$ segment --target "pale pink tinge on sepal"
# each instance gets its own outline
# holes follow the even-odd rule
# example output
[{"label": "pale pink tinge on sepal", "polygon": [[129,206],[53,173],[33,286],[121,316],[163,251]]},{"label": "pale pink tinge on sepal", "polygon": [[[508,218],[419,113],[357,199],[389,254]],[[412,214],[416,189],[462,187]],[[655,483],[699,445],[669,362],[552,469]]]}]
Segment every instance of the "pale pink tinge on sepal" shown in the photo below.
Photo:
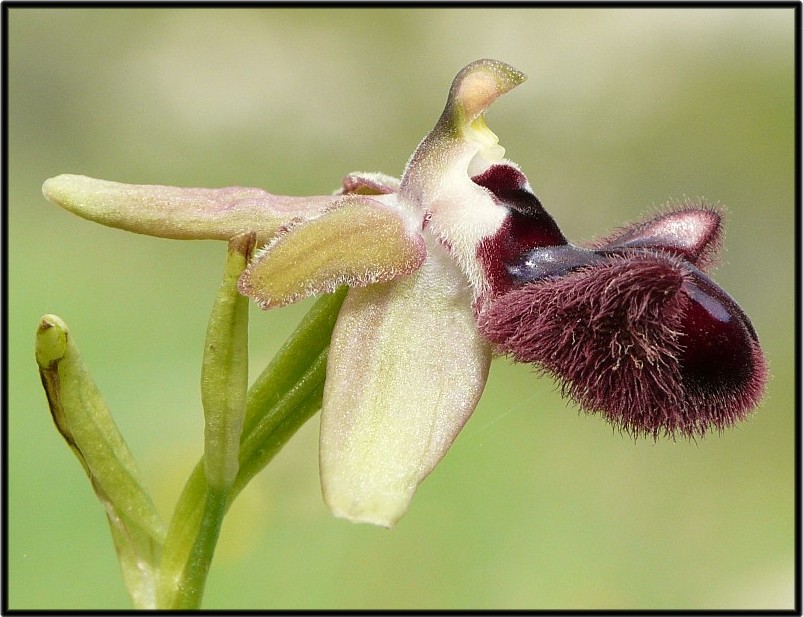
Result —
[{"label": "pale pink tinge on sepal", "polygon": [[79,175],[63,174],[47,180],[43,186],[43,194],[50,201],[81,217],[107,226],[158,237],[177,239],[209,239],[228,240],[243,232],[253,231],[257,233],[257,243],[264,243],[282,227],[296,220],[307,220],[318,216],[331,207],[339,197],[333,195],[301,197],[275,195],[258,188],[230,187],[213,189],[207,188],[187,188],[156,185],[135,185],[96,179]]},{"label": "pale pink tinge on sepal", "polygon": [[670,210],[643,221],[622,227],[609,236],[592,244],[596,248],[614,249],[645,248],[664,250],[682,257],[701,269],[708,269],[712,264],[720,247],[722,236],[722,217],[720,212],[702,202],[692,202],[688,201],[678,206],[671,206]]},{"label": "pale pink tinge on sepal", "polygon": [[341,188],[334,193],[339,195],[348,194],[375,195],[388,194],[398,192],[400,183],[400,179],[378,172],[351,172],[343,178]]}]

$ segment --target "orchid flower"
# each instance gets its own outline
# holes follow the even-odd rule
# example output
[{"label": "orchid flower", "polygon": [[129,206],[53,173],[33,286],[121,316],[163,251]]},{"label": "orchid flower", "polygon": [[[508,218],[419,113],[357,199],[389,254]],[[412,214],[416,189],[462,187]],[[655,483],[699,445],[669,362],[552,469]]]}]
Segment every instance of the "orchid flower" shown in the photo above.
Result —
[{"label": "orchid flower", "polygon": [[525,75],[505,63],[485,59],[468,65],[454,78],[443,113],[410,158],[400,180],[380,173],[350,173],[332,196],[284,197],[253,188],[208,189],[131,185],[71,175],[53,177],[42,187],[46,197],[77,215],[113,227],[166,238],[227,240],[246,231],[256,233],[258,249],[239,279],[239,290],[266,310],[349,286],[331,341],[321,416],[320,463],[323,496],[334,515],[390,527],[404,514],[417,487],[442,458],[477,405],[485,385],[492,356],[503,352],[566,380],[565,392],[589,411],[604,413],[614,424],[634,433],[703,434],[708,427],[722,428],[745,416],[760,398],[767,375],[755,331],[737,304],[702,271],[719,237],[720,217],[713,209],[691,205],[624,231],[588,249],[570,244],[535,195],[519,166],[503,158],[505,152],[483,118],[493,101],[524,81]]}]

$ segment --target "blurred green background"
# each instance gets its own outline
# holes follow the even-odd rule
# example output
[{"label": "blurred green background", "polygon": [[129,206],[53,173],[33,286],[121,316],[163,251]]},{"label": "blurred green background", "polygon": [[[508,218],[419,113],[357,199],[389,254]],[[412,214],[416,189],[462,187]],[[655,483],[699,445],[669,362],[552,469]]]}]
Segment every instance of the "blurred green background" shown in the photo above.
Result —
[{"label": "blurred green background", "polygon": [[[670,199],[701,196],[728,209],[725,251],[715,277],[752,317],[773,372],[765,403],[745,424],[697,442],[632,440],[559,398],[555,383],[502,360],[495,361],[483,401],[446,458],[421,487],[407,516],[391,532],[331,518],[321,500],[317,469],[317,418],[310,422],[241,497],[227,520],[206,590],[206,608],[585,608],[756,609],[793,607],[794,488],[794,32],[793,9],[234,9],[9,9],[9,277],[8,596],[11,609],[129,607],[103,513],[78,463],[52,426],[32,353],[38,317],[52,311],[66,319],[166,518],[201,448],[200,357],[207,316],[223,268],[224,243],[163,241],[90,224],[44,201],[39,188],[45,178],[65,171],[125,182],[201,186],[252,185],[285,194],[327,194],[351,170],[376,170],[397,175],[441,111],[453,75],[476,58],[497,57],[526,72],[530,79],[494,105],[487,121],[569,237],[579,243],[655,211]],[[261,369],[311,304],[307,303],[266,313],[252,307],[251,349],[254,371]]]}]

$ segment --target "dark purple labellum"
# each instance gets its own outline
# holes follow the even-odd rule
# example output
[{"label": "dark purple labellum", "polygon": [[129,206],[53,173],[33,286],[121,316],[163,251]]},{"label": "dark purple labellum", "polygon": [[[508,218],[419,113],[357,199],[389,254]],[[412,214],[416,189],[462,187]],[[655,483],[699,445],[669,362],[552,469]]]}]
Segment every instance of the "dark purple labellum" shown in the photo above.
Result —
[{"label": "dark purple labellum", "polygon": [[612,423],[633,434],[703,435],[710,428],[723,429],[745,416],[759,401],[767,375],[765,365],[751,322],[733,300],[708,277],[685,260],[666,252],[643,249],[595,251],[569,246],[529,251],[523,263],[511,265],[511,272],[518,285],[494,299],[478,318],[480,332],[499,349],[517,361],[533,363],[564,380],[563,391],[587,410],[604,414]]},{"label": "dark purple labellum", "polygon": [[721,237],[721,216],[711,208],[689,204],[646,221],[625,227],[588,249],[571,245],[531,190],[522,172],[505,163],[493,166],[472,180],[492,193],[497,204],[508,208],[509,215],[497,233],[480,243],[476,252],[489,282],[489,291],[477,306],[479,331],[502,352],[521,362],[532,363],[563,380],[563,391],[587,410],[604,414],[612,423],[633,434],[703,435],[712,428],[721,429],[744,417],[760,400],[766,378],[765,363],[752,324],[736,302],[699,269],[710,264]]}]

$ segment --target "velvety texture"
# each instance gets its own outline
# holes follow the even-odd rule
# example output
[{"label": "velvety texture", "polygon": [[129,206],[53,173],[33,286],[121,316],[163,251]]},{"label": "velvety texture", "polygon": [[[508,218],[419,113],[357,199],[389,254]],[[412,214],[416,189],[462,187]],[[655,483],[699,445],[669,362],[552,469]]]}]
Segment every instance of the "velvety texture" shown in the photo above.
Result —
[{"label": "velvety texture", "polygon": [[[478,320],[480,331],[501,352],[520,362],[532,363],[563,381],[562,390],[588,411],[602,413],[615,425],[632,434],[703,435],[711,428],[722,429],[745,417],[760,401],[767,377],[766,364],[751,322],[734,300],[695,264],[706,265],[713,259],[720,237],[720,216],[714,210],[688,206],[622,229],[606,241],[594,243],[595,249],[564,244],[531,248],[506,265],[510,284],[481,309]],[[531,220],[544,221],[538,213]]]}]

